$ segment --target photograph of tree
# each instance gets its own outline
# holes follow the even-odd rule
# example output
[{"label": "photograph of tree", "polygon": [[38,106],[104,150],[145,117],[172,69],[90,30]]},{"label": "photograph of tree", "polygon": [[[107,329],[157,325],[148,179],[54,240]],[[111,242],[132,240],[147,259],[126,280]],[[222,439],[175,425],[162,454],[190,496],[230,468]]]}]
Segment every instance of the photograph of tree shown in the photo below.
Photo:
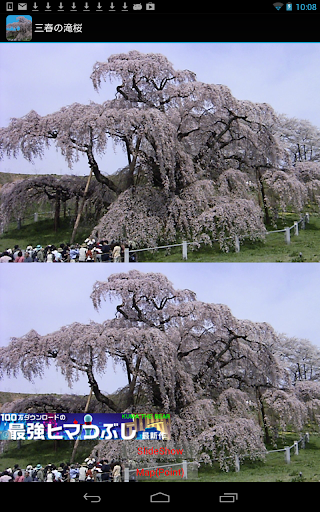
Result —
[{"label": "photograph of tree", "polygon": [[[8,183],[1,190],[1,223],[3,232],[12,220],[23,215],[32,203],[45,198],[55,204],[54,229],[58,229],[61,204],[79,197],[93,208],[94,213],[88,233],[101,240],[133,241],[138,249],[188,242],[192,250],[215,246],[221,254],[238,251],[244,242],[253,247],[263,247],[269,232],[285,231],[285,227],[301,221],[306,213],[312,217],[304,246],[313,246],[306,261],[320,261],[314,237],[318,235],[318,221],[320,190],[320,130],[312,121],[277,112],[274,106],[264,101],[238,99],[227,84],[202,82],[192,68],[179,70],[170,60],[170,54],[179,61],[179,49],[184,45],[160,45],[169,54],[140,51],[150,47],[146,44],[130,50],[109,55],[107,44],[105,61],[91,61],[91,74],[78,72],[79,79],[87,86],[89,80],[95,101],[79,102],[75,93],[69,104],[61,104],[57,110],[42,114],[33,109],[19,117],[12,117],[0,131],[1,158],[11,165],[12,158],[19,158],[21,162],[46,162],[49,148],[55,148],[64,163],[63,174],[74,173],[79,161],[89,175],[87,185],[93,180],[90,192],[84,191],[85,182],[72,182],[71,188],[59,178],[55,178],[54,193],[49,194],[44,177],[38,176]],[[255,58],[264,55],[274,74],[280,62],[272,45],[227,45],[239,56],[252,74],[246,55],[252,50]],[[221,54],[228,58],[223,44],[185,45],[209,65],[221,47]],[[310,60],[309,79],[313,78],[311,64],[319,55],[319,46],[311,43],[305,46],[297,43],[296,48],[303,56],[307,51]],[[110,144],[121,154],[121,167],[112,169],[108,155]],[[287,45],[279,43],[278,49],[291,60]],[[80,57],[83,46],[78,44],[76,58]],[[31,50],[37,60],[43,56]],[[255,261],[267,261],[259,254]],[[265,99],[273,94],[266,88]],[[59,77],[59,61],[54,69]],[[233,64],[234,56],[231,52],[229,59]],[[20,201],[21,194],[25,195],[25,201]]]},{"label": "photograph of tree", "polygon": [[[297,435],[307,429],[318,429],[320,391],[319,386],[320,348],[305,337],[309,333],[316,338],[317,324],[308,327],[308,316],[320,307],[312,294],[319,284],[319,271],[308,264],[297,281],[305,286],[305,305],[303,309],[297,300],[298,290],[289,293],[291,286],[291,265],[259,265],[253,270],[252,265],[172,264],[121,265],[122,271],[113,271],[114,265],[107,265],[106,279],[93,281],[101,266],[87,266],[82,276],[83,283],[76,284],[67,267],[54,266],[57,272],[47,280],[55,283],[55,290],[70,285],[82,298],[73,305],[66,296],[64,300],[69,306],[61,305],[69,322],[63,325],[61,316],[50,321],[54,330],[50,333],[47,319],[40,320],[36,313],[22,321],[35,328],[14,337],[0,348],[0,366],[2,378],[32,383],[40,377],[51,384],[51,390],[70,389],[82,377],[81,389],[94,394],[93,406],[100,412],[171,413],[171,446],[184,446],[186,454],[201,463],[219,462],[220,469],[227,471],[233,467],[235,454],[240,459],[264,459],[267,445],[278,443],[283,431],[292,430]],[[1,412],[23,412],[58,407],[60,411],[81,406],[74,395],[68,404],[67,396],[37,395],[4,405]],[[120,458],[123,448],[120,441],[101,442],[91,449],[101,457]],[[262,321],[237,318],[227,304],[199,300],[198,295],[206,298],[225,297],[242,316],[246,312]],[[4,281],[17,283],[18,292],[23,296],[30,283],[19,285],[12,267],[11,276]],[[266,320],[269,316],[282,328],[289,328],[289,333],[280,333]],[[139,441],[132,440],[125,446],[133,458]],[[8,317],[2,333],[24,330],[13,327]],[[112,385],[117,385],[112,365],[120,372],[122,384],[118,390]],[[166,275],[187,286],[179,289]],[[59,375],[54,372],[47,378],[49,366],[57,369]],[[293,324],[296,311],[300,311],[300,320]],[[35,266],[27,281],[39,272]],[[41,275],[47,274],[45,266],[41,266]],[[194,283],[198,293],[187,287]],[[91,289],[90,297],[85,297],[85,290]],[[89,321],[72,321],[80,317]],[[247,290],[243,290],[243,282],[247,282]],[[47,293],[39,291],[39,299]],[[23,390],[31,386],[24,383]],[[65,269],[63,276],[58,270]]]},{"label": "photograph of tree", "polygon": [[32,40],[32,18],[30,15],[22,16],[17,16],[9,15],[8,17],[7,15],[6,36],[8,41],[13,42],[26,42]]}]

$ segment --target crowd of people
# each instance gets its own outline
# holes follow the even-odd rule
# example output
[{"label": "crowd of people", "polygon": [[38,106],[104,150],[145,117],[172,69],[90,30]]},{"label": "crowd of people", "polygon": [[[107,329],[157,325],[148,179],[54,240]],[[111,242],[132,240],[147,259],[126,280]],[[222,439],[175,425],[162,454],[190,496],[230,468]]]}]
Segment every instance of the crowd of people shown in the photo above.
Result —
[{"label": "crowd of people", "polygon": [[16,463],[13,469],[9,467],[0,474],[0,482],[91,482],[119,482],[123,481],[124,467],[119,461],[113,461],[110,463],[106,460],[97,461],[93,458],[88,458],[81,464],[77,463],[73,464],[67,463],[62,463],[57,467],[53,464],[47,464],[44,468],[39,462],[34,468],[30,463],[24,470]]},{"label": "crowd of people", "polygon": [[15,245],[14,248],[8,248],[0,254],[0,263],[4,263],[43,262],[49,263],[74,262],[123,262],[124,258],[125,248],[129,248],[129,261],[134,262],[138,260],[134,251],[134,242],[127,244],[113,241],[110,243],[106,240],[97,241],[91,236],[85,240],[83,244],[69,244],[61,243],[58,247],[54,245],[48,245],[44,248],[39,244],[34,247],[31,245],[27,246],[25,250],[18,245]]}]

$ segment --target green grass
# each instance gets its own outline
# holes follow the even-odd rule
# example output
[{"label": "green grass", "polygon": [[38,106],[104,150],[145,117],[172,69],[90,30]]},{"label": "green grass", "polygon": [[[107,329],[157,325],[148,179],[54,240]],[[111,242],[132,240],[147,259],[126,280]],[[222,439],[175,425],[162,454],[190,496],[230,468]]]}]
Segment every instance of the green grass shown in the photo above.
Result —
[{"label": "green grass", "polygon": [[[299,455],[294,455],[291,449],[291,462],[287,465],[283,452],[267,454],[265,461],[253,461],[247,460],[241,463],[241,467],[239,473],[232,470],[223,473],[216,462],[213,466],[201,465],[198,471],[198,479],[190,475],[187,481],[213,482],[320,482],[320,435],[310,435],[310,440],[305,449],[299,448]],[[43,465],[50,463],[59,465],[63,462],[70,462],[73,446],[73,441],[58,441],[55,446],[54,441],[23,441],[19,450],[16,442],[12,440],[0,458],[0,472],[7,467],[12,467],[17,463],[24,468],[29,464],[33,466],[39,463]],[[80,441],[76,457],[76,462],[82,462],[88,456],[95,445],[95,441]],[[278,445],[278,449],[286,445],[292,446],[294,440],[299,440],[299,434],[289,434]],[[178,477],[167,477],[163,476],[161,481],[186,481]],[[160,481],[159,479],[145,477],[145,481]],[[298,475],[302,471],[302,478]]]},{"label": "green grass", "polygon": [[[188,262],[301,262],[320,262],[320,219],[319,215],[310,215],[310,221],[306,226],[306,230],[299,230],[299,235],[295,237],[291,229],[291,242],[288,246],[285,242],[284,232],[267,235],[265,242],[252,242],[248,240],[241,245],[239,254],[233,251],[226,253],[221,251],[217,242],[212,247],[206,246],[202,246],[200,250],[192,251],[188,245]],[[137,253],[139,262],[175,262],[182,261],[182,247],[170,249],[170,254],[166,254],[166,250],[161,249],[153,253],[145,251]],[[296,214],[287,214],[284,221],[278,222],[277,229],[282,229],[286,226],[292,226],[294,221],[299,219]],[[275,229],[268,225],[268,232]],[[302,258],[298,255],[302,252]]]},{"label": "green grass", "polygon": [[[285,460],[284,452],[271,453],[267,455],[265,461],[245,461],[241,464],[240,471],[236,472],[232,470],[227,473],[221,472],[217,464],[215,464],[211,467],[205,466],[200,466],[197,481],[210,482],[320,482],[320,436],[315,435],[311,435],[310,440],[305,449],[299,449],[299,455],[293,455],[293,448],[291,451],[291,460],[289,465]],[[278,449],[286,445],[291,446],[294,440],[299,440],[299,434],[287,435],[281,445],[279,442]],[[301,471],[302,477],[298,476]],[[270,451],[273,448],[269,447]]]}]

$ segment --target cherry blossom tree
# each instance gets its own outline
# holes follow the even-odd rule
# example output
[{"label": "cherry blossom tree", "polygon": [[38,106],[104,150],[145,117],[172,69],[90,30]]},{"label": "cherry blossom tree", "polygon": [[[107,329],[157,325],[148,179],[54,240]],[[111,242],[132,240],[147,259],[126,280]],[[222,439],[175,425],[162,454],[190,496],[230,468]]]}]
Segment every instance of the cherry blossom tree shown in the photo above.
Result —
[{"label": "cherry blossom tree", "polygon": [[[74,199],[77,205],[80,198],[84,197],[85,181],[83,178],[75,176],[65,176],[59,177],[51,175],[40,175],[35,177],[31,177],[8,184],[2,187],[0,193],[0,216],[3,226],[9,223],[12,218],[18,218],[23,216],[27,209],[34,205],[35,203],[40,204],[49,201],[53,203],[54,211],[54,228],[56,232],[60,226],[60,214],[61,206],[66,205],[66,201]],[[95,180],[91,182],[85,200],[94,202],[96,211],[98,217],[102,208],[106,208],[110,205],[114,198],[114,193]]]},{"label": "cherry blossom tree", "polygon": [[264,184],[265,196],[265,205],[268,212],[272,211],[273,220],[277,218],[279,211],[286,212],[288,209],[297,212],[301,212],[307,203],[307,187],[298,179],[296,174],[294,171],[288,172],[278,170],[273,172],[269,171],[265,172],[262,178]]},{"label": "cherry blossom tree", "polygon": [[320,158],[320,130],[307,120],[303,120],[289,117],[283,114],[278,117],[277,134],[280,140],[289,156],[291,162],[294,166],[298,162],[304,162],[308,161],[313,162],[319,162]]},{"label": "cherry blossom tree", "polygon": [[276,343],[270,347],[271,349],[288,373],[292,384],[294,385],[298,382],[303,381],[318,381],[320,378],[320,350],[308,340],[288,336],[281,334],[275,339]]},{"label": "cherry blossom tree", "polygon": [[[236,99],[225,85],[201,83],[191,70],[176,70],[164,55],[156,54],[143,54],[136,50],[111,56],[106,61],[95,63],[91,77],[95,90],[103,94],[103,82],[108,79],[115,83],[115,99],[84,105],[75,103],[42,117],[33,110],[19,119],[12,119],[8,127],[0,129],[0,156],[16,157],[19,152],[28,160],[45,157],[45,151],[52,143],[61,152],[70,168],[83,156],[87,157],[88,164],[97,181],[115,193],[117,197],[93,231],[108,239],[132,239],[140,248],[183,239],[195,242],[211,243],[217,239],[222,250],[228,251],[236,246],[235,239],[263,240],[265,235],[264,223],[269,224],[278,214],[279,210],[301,211],[308,200],[318,204],[320,187],[317,178],[310,179],[317,170],[313,167],[318,158],[318,131],[306,121],[289,120],[276,114],[270,105]],[[115,176],[112,168],[107,176],[106,150],[110,143],[121,147],[127,156],[128,165]],[[306,163],[310,164],[309,171],[300,167]],[[98,157],[102,159],[102,165],[98,165]]]},{"label": "cherry blossom tree", "polygon": [[291,428],[296,431],[301,431],[307,420],[307,407],[297,396],[295,392],[286,391],[279,389],[275,390],[268,390],[263,394],[262,398],[264,405],[264,409],[265,415],[264,419],[268,434],[269,440],[276,440],[279,435],[279,432],[287,430]]},{"label": "cherry blossom tree", "polygon": [[[245,174],[238,171],[230,169],[222,173],[216,188],[211,180],[199,180],[189,185],[178,195],[171,195],[165,199],[161,191],[155,189],[151,186],[141,186],[128,190],[120,195],[117,201],[112,204],[107,213],[92,232],[98,232],[99,237],[118,240],[132,239],[140,246],[151,247],[156,246],[163,240],[173,243],[177,240],[187,239],[196,242],[202,242],[212,245],[213,241],[217,240],[222,250],[228,251],[236,246],[236,236],[240,240],[247,238],[254,240],[264,240],[266,231],[263,222],[263,213],[248,190],[250,186],[243,183]],[[234,181],[234,189],[230,190],[226,184],[232,174]]]},{"label": "cherry blossom tree", "polygon": [[304,161],[302,162],[297,162],[295,165],[294,170],[298,178],[303,184],[306,187],[308,199],[308,202],[312,204],[317,204],[319,207],[320,201],[320,163],[317,161]]},{"label": "cherry blossom tree", "polygon": [[[119,238],[124,231],[140,245],[150,245],[160,241],[182,237],[196,240],[202,237],[209,243],[218,238],[222,249],[229,250],[234,244],[234,238],[246,236],[253,239],[264,239],[261,211],[265,202],[261,177],[265,170],[276,168],[283,156],[284,150],[275,133],[277,116],[270,105],[237,100],[226,86],[219,84],[207,84],[197,81],[194,73],[188,70],[179,71],[162,55],[132,52],[110,56],[106,62],[96,62],[91,77],[95,90],[101,90],[103,81],[109,79],[116,82],[116,97],[100,104],[93,102],[87,105],[73,104],[43,117],[32,111],[20,119],[12,119],[8,127],[0,130],[0,153],[14,158],[19,152],[30,161],[38,157],[44,157],[46,148],[53,142],[65,158],[70,168],[83,154],[87,158],[88,164],[98,181],[120,195],[97,229],[104,237]],[[96,156],[103,157],[110,142],[121,145],[127,155],[128,164],[122,172],[118,185],[99,168]],[[200,205],[203,189],[209,185],[209,199],[199,208],[193,225],[193,201]],[[154,215],[146,193],[156,198],[159,213]],[[138,219],[141,237],[137,236],[134,226]],[[249,194],[247,183],[253,183],[255,189]],[[233,214],[227,219],[228,203]],[[161,219],[156,230],[150,228]],[[231,180],[231,168],[235,174]],[[232,238],[232,244],[225,241]]]},{"label": "cherry blossom tree", "polygon": [[320,425],[320,386],[319,382],[313,381],[308,381],[304,380],[296,383],[295,388],[296,393],[300,401],[304,403],[307,409],[308,419],[312,424]]}]

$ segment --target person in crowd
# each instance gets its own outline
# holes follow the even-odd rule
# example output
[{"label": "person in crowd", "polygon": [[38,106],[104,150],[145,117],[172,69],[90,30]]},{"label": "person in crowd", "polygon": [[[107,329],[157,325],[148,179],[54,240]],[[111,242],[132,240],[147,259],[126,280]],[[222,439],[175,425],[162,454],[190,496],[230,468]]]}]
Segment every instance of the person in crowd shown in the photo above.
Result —
[{"label": "person in crowd", "polygon": [[79,250],[79,262],[84,262],[86,261],[86,257],[87,249],[86,244],[82,244]]},{"label": "person in crowd", "polygon": [[70,262],[75,262],[79,255],[79,250],[75,245],[71,245],[70,250]]},{"label": "person in crowd", "polygon": [[33,262],[33,260],[31,256],[30,252],[26,251],[24,259],[24,262]]},{"label": "person in crowd", "polygon": [[54,262],[60,262],[62,261],[62,257],[61,248],[59,248],[53,247],[52,254],[53,252],[54,258]]},{"label": "person in crowd", "polygon": [[96,243],[96,245],[93,249],[92,251],[94,256],[94,261],[97,262],[101,262],[102,250],[102,244],[98,243]]},{"label": "person in crowd", "polygon": [[19,252],[18,250],[17,256],[14,261],[15,262],[19,263],[20,262],[24,262],[24,258],[22,254],[22,253],[21,249]]},{"label": "person in crowd", "polygon": [[20,469],[17,473],[17,475],[14,481],[17,482],[22,482],[24,481],[24,477],[21,470]]},{"label": "person in crowd", "polygon": [[74,464],[71,464],[70,471],[70,482],[75,482],[78,477],[79,473],[79,468],[75,466],[78,466]]},{"label": "person in crowd", "polygon": [[113,262],[117,263],[120,262],[121,262],[121,248],[119,244],[116,244],[113,249],[112,255],[113,257]]},{"label": "person in crowd", "polygon": [[79,482],[84,482],[86,479],[87,466],[84,462],[80,467],[79,470]]},{"label": "person in crowd", "polygon": [[13,262],[13,259],[12,255],[9,254],[8,249],[1,254],[0,261],[0,263],[6,263]]},{"label": "person in crowd", "polygon": [[15,245],[14,247],[13,254],[13,258],[15,261],[16,257],[17,259],[18,253],[21,249],[20,250],[19,245]]},{"label": "person in crowd", "polygon": [[87,469],[86,474],[86,481],[93,481],[93,466],[94,465],[90,464]]},{"label": "person in crowd", "polygon": [[25,473],[24,480],[22,481],[27,482],[32,482],[33,480],[33,479],[29,471],[26,471]]},{"label": "person in crowd", "polygon": [[50,469],[52,468],[48,469],[46,477],[46,482],[53,482],[54,480],[54,475],[52,469]]},{"label": "person in crowd", "polygon": [[38,463],[35,468],[34,473],[34,479],[36,479],[36,481],[43,482],[44,482],[44,471],[42,465],[39,463]]},{"label": "person in crowd", "polygon": [[94,246],[96,241],[94,237],[91,234],[84,242],[86,245],[87,243],[87,248],[89,249],[93,249]]},{"label": "person in crowd", "polygon": [[8,471],[8,469],[1,474],[0,478],[0,482],[12,482],[13,480],[11,472]]},{"label": "person in crowd", "polygon": [[116,462],[113,468],[112,472],[113,482],[121,482],[121,467],[119,463],[120,462]]},{"label": "person in crowd", "polygon": [[102,242],[101,252],[102,250],[101,260],[102,262],[106,262],[110,261],[110,246],[107,239]]},{"label": "person in crowd", "polygon": [[51,249],[52,248],[48,249],[46,258],[46,262],[49,263],[53,262],[54,260],[54,256],[51,250]]},{"label": "person in crowd", "polygon": [[111,469],[107,459],[102,462],[101,470],[102,472],[101,477],[101,481],[105,481],[109,482],[110,480],[110,475]]},{"label": "person in crowd", "polygon": [[61,255],[62,253],[62,261],[65,262],[69,262],[70,260],[70,249],[69,245],[65,244],[61,244],[62,250]]},{"label": "person in crowd", "polygon": [[62,473],[62,482],[69,482],[70,480],[70,471],[69,464],[67,463],[61,463],[62,470],[61,475]]},{"label": "person in crowd", "polygon": [[63,468],[60,466],[58,468],[54,467],[53,471],[52,471],[54,475],[54,481],[57,482],[62,482],[62,472]]},{"label": "person in crowd", "polygon": [[86,252],[86,261],[89,262],[94,262],[94,258],[93,253],[90,247]]}]

